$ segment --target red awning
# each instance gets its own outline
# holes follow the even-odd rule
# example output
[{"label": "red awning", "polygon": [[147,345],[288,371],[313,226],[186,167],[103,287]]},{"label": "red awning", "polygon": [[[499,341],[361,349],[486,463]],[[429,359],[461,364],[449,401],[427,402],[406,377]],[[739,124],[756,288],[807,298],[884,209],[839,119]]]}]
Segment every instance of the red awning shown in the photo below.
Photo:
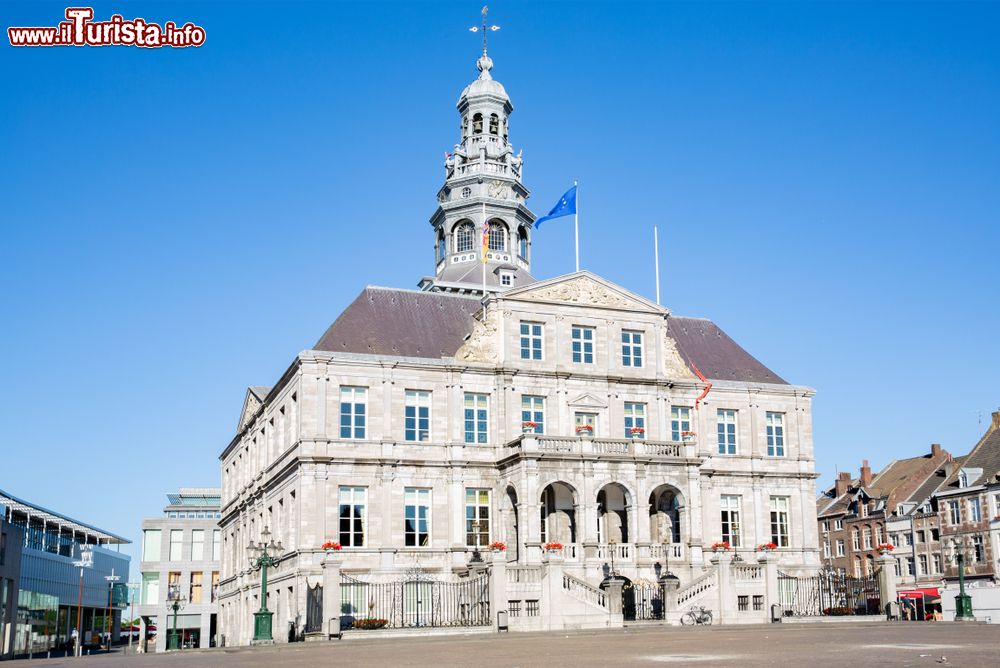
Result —
[{"label": "red awning", "polygon": [[897,592],[897,598],[916,599],[920,599],[924,597],[939,597],[939,592],[938,588],[917,588],[919,589],[901,591]]}]

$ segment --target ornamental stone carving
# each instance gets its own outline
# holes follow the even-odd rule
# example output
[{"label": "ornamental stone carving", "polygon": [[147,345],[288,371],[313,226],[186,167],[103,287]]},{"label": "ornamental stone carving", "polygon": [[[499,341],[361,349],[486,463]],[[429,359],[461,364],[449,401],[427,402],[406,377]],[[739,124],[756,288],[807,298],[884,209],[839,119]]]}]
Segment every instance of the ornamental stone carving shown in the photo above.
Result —
[{"label": "ornamental stone carving", "polygon": [[668,334],[666,328],[664,328],[664,373],[668,378],[679,379],[695,379],[697,377],[684,362],[677,348],[675,340]]},{"label": "ornamental stone carving", "polygon": [[252,392],[248,392],[244,406],[244,410],[239,423],[238,431],[242,431],[261,406],[261,402],[257,398]]},{"label": "ornamental stone carving", "polygon": [[457,360],[468,362],[499,363],[498,338],[498,319],[495,311],[487,313],[484,321],[473,318],[473,331],[469,338],[457,352],[455,356]]},{"label": "ornamental stone carving", "polygon": [[637,302],[630,300],[611,290],[602,284],[586,276],[582,276],[568,281],[530,291],[525,297],[532,299],[622,308],[632,308],[641,307]]}]

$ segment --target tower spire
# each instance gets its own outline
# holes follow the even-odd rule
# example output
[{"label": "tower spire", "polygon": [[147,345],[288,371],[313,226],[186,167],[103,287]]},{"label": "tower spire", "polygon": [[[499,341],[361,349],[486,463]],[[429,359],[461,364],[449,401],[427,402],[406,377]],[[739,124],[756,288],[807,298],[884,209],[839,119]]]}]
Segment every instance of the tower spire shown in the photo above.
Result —
[{"label": "tower spire", "polygon": [[492,31],[493,32],[500,30],[500,25],[488,25],[487,22],[488,6],[484,5],[481,11],[482,17],[482,22],[481,26],[473,26],[468,29],[474,33],[482,31],[483,47],[483,57],[487,56],[487,33]]}]

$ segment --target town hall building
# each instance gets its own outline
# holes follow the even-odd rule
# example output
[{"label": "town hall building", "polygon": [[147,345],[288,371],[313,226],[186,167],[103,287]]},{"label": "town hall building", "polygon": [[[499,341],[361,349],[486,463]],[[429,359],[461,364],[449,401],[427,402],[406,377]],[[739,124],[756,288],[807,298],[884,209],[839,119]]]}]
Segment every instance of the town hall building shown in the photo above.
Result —
[{"label": "town hall building", "polygon": [[[561,614],[543,582],[558,562],[566,594],[597,610],[609,575],[627,583],[651,582],[667,573],[676,578],[684,602],[711,599],[711,549],[725,542],[733,559],[750,563],[758,545],[774,543],[774,560],[785,573],[812,573],[819,565],[810,387],[788,383],[742,348],[710,320],[672,315],[670,310],[587,271],[544,279],[532,275],[533,232],[521,157],[509,141],[508,122],[513,106],[484,49],[476,78],[458,98],[462,137],[445,161],[445,176],[430,223],[434,245],[433,274],[418,281],[419,290],[367,286],[311,347],[301,352],[271,385],[248,388],[235,435],[220,455],[222,478],[220,626],[228,644],[247,644],[254,634],[254,613],[260,609],[261,576],[246,557],[266,529],[274,539],[276,563],[267,572],[267,601],[277,642],[317,628],[318,587],[331,587],[324,542],[339,543],[335,556],[340,595],[322,617],[340,616],[345,630],[363,620],[393,626],[394,604],[410,621],[447,603],[430,588],[475,580],[481,563],[503,559],[506,584],[497,589],[513,628],[532,628],[531,618]],[[377,583],[416,582],[387,604],[374,594]],[[463,616],[475,601],[461,593]]]}]

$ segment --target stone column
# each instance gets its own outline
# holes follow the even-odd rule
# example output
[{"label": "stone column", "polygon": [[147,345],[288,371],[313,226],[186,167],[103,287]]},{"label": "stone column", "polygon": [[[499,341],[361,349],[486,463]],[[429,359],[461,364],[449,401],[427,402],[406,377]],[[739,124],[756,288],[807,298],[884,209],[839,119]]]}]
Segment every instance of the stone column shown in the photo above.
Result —
[{"label": "stone column", "polygon": [[895,577],[893,564],[895,560],[888,552],[878,556],[876,562],[879,567],[878,575],[880,583],[881,595],[881,613],[886,614],[888,609],[887,604],[897,602],[897,594]]},{"label": "stone column", "polygon": [[617,578],[613,578],[608,581],[606,592],[606,597],[609,614],[609,627],[614,628],[619,628],[623,626],[623,593],[622,593],[624,582]]},{"label": "stone column", "polygon": [[507,587],[507,576],[506,572],[507,560],[506,551],[497,551],[490,554],[492,565],[489,585],[491,624],[494,630],[498,632],[498,612],[508,610]]},{"label": "stone column", "polygon": [[676,577],[665,575],[659,580],[663,591],[663,624],[673,623],[671,617],[679,617],[680,611],[678,610],[677,593],[680,587],[680,581]]},{"label": "stone column", "polygon": [[713,554],[710,561],[716,566],[717,574],[717,590],[718,594],[717,611],[718,620],[720,625],[732,620],[735,605],[731,566],[732,562],[732,554],[726,549]]},{"label": "stone column", "polygon": [[[341,557],[333,553],[328,553],[322,562],[323,580],[323,633],[340,633],[341,599],[340,587],[341,583]],[[332,624],[332,631],[330,622],[335,619],[337,620]]]},{"label": "stone column", "polygon": [[563,582],[563,570],[564,560],[562,554],[558,552],[545,552],[543,555],[544,569],[543,573],[541,611],[543,618],[543,630],[558,630],[564,628],[563,612],[561,603]]},{"label": "stone column", "polygon": [[765,609],[768,620],[770,618],[772,606],[776,604],[780,605],[778,583],[778,575],[776,558],[771,552],[763,551],[758,554],[758,562],[763,567],[765,584]]}]

